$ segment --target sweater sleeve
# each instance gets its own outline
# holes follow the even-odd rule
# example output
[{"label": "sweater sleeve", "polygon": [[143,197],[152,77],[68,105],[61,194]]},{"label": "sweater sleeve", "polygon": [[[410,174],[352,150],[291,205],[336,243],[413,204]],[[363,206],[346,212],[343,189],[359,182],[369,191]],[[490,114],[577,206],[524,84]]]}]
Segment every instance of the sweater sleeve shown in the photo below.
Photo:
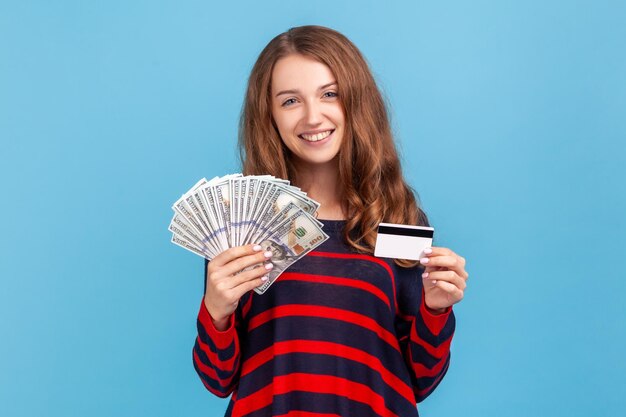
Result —
[{"label": "sweater sleeve", "polygon": [[[237,330],[238,318],[238,311],[230,316],[228,329],[221,331],[216,329],[205,305],[203,296],[197,319],[197,335],[193,349],[193,361],[194,367],[207,390],[220,397],[227,397],[234,389],[238,381],[238,374],[240,362],[240,342]],[[205,261],[205,277],[207,264]]]},{"label": "sweater sleeve", "polygon": [[[433,392],[446,373],[450,362],[450,346],[455,328],[455,317],[450,306],[443,314],[434,314],[428,311],[424,302],[424,293],[421,277],[421,268],[410,268],[400,275],[398,302],[398,316],[396,322],[396,330],[411,376],[416,401],[420,402]],[[419,273],[415,274],[416,269]]]}]

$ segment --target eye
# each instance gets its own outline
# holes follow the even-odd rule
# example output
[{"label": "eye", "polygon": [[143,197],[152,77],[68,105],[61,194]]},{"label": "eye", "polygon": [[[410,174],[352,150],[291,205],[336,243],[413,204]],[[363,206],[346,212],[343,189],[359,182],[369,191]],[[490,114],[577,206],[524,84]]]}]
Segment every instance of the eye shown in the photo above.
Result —
[{"label": "eye", "polygon": [[293,98],[291,98],[286,100],[280,105],[283,107],[289,106],[295,103],[297,101]]},{"label": "eye", "polygon": [[332,91],[329,91],[324,93],[323,97],[327,98],[331,98],[338,97],[338,94],[336,92]]}]

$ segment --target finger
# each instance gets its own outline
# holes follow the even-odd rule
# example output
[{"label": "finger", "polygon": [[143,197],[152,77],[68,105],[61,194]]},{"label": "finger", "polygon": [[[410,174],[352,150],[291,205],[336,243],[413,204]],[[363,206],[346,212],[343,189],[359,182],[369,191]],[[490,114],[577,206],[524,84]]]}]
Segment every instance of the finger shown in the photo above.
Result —
[{"label": "finger", "polygon": [[432,257],[424,257],[420,259],[420,263],[425,266],[434,267],[444,267],[450,269],[461,268],[460,260],[456,256],[442,255]]},{"label": "finger", "polygon": [[432,279],[423,278],[423,285],[425,288],[428,287],[432,287],[436,286],[437,281]]},{"label": "finger", "polygon": [[251,255],[247,255],[234,260],[230,262],[223,266],[221,272],[222,276],[228,276],[235,275],[246,269],[255,265],[263,263],[271,258],[272,252],[267,250],[266,252],[256,253]]},{"label": "finger", "polygon": [[463,297],[464,292],[454,285],[448,282],[442,281],[437,281],[434,285],[447,293],[454,303],[460,301]]},{"label": "finger", "polygon": [[440,256],[449,256],[456,257],[459,264],[464,268],[466,264],[466,259],[447,248],[441,247],[432,247],[424,250],[423,257],[426,258],[430,258]]},{"label": "finger", "polygon": [[247,255],[251,255],[262,251],[263,248],[260,245],[250,244],[248,245],[240,246],[238,247],[230,248],[222,252],[214,258],[211,262],[215,267],[220,267],[225,265],[229,263],[234,260]]},{"label": "finger", "polygon": [[262,280],[262,278],[256,278],[251,280],[247,281],[232,289],[234,295],[238,300],[245,294],[250,291],[264,284],[268,280]]},{"label": "finger", "polygon": [[251,269],[228,278],[231,289],[234,288],[248,281],[255,280],[267,275],[273,268],[273,263],[266,263],[262,265],[258,265]]},{"label": "finger", "polygon": [[465,280],[461,277],[454,271],[448,270],[442,271],[425,272],[422,276],[425,279],[433,281],[444,281],[450,283],[454,285],[461,290],[465,290],[466,286]]},{"label": "finger", "polygon": [[424,250],[424,255],[429,257],[438,256],[452,256],[456,254],[451,250],[447,248],[443,247],[431,247]]},{"label": "finger", "polygon": [[433,271],[446,270],[447,270],[447,268],[443,268],[435,266],[426,266],[424,271],[429,273]]}]

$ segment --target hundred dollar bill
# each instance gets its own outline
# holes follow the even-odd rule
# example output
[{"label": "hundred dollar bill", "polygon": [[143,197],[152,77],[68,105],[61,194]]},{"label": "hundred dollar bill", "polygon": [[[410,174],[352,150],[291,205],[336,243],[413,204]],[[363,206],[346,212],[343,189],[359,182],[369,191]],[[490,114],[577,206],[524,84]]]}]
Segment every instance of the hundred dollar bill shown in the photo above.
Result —
[{"label": "hundred dollar bill", "polygon": [[257,177],[250,177],[250,185],[245,197],[246,210],[245,217],[241,231],[242,240],[247,242],[248,231],[250,230],[251,224],[256,221],[256,214],[263,199],[264,192],[267,188],[268,181]]},{"label": "hundred dollar bill", "polygon": [[306,212],[298,208],[296,212],[291,215],[263,239],[259,244],[267,251],[272,251],[273,255],[271,261],[274,266],[272,270],[268,272],[269,280],[262,285],[253,290],[258,294],[263,294],[288,267],[303,257],[313,249],[329,238]]},{"label": "hundred dollar bill", "polygon": [[241,245],[243,244],[243,230],[246,224],[246,220],[249,200],[248,195],[250,186],[251,186],[249,177],[244,177],[241,183],[240,193],[239,197],[240,203],[239,207],[238,228],[238,244]]},{"label": "hundred dollar bill", "polygon": [[258,176],[253,176],[251,179],[251,184],[252,192],[251,199],[248,203],[249,207],[245,226],[244,227],[242,233],[244,241],[249,241],[249,231],[257,221],[259,214],[259,209],[265,200],[267,191],[270,187],[271,183],[268,179]]},{"label": "hundred dollar bill", "polygon": [[[209,205],[205,197],[204,190],[217,180],[220,178],[216,177],[206,183],[187,193],[191,196],[185,199],[191,208],[191,204],[188,200],[192,201],[195,207],[194,213],[201,222],[201,225],[205,227],[206,231],[211,232],[217,230],[219,226],[217,223],[214,215],[212,206]],[[218,237],[214,235],[215,237],[214,242],[219,245],[220,241]]]},{"label": "hundred dollar bill", "polygon": [[174,233],[179,235],[185,241],[199,249],[200,251],[208,253],[212,258],[217,255],[214,249],[209,246],[206,238],[204,238],[197,234],[195,230],[177,213],[175,213],[168,229]]},{"label": "hundred dollar bill", "polygon": [[229,179],[230,203],[230,210],[231,232],[231,243],[232,247],[239,246],[238,241],[238,229],[239,225],[238,222],[239,214],[240,192],[241,182],[239,178]]},{"label": "hundred dollar bill", "polygon": [[274,184],[271,194],[268,193],[263,205],[259,210],[262,215],[257,218],[253,225],[249,228],[248,233],[245,238],[250,241],[258,241],[259,236],[263,231],[258,230],[264,225],[267,225],[277,214],[291,203],[299,207],[309,214],[313,216],[319,207],[319,203],[307,197],[303,196],[291,191],[280,184]]},{"label": "hundred dollar bill", "polygon": [[282,208],[268,220],[264,219],[263,221],[256,225],[256,234],[249,239],[252,241],[258,241],[262,240],[265,236],[269,235],[275,228],[281,224],[288,218],[294,214],[302,209],[292,202],[289,202],[286,206]]},{"label": "hundred dollar bill", "polygon": [[204,202],[205,207],[211,223],[213,226],[213,231],[216,235],[217,240],[221,250],[222,251],[229,247],[227,232],[224,222],[222,213],[218,208],[218,204],[216,200],[216,194],[213,192],[214,188],[208,185],[200,190],[200,196]]},{"label": "hundred dollar bill", "polygon": [[229,184],[229,178],[225,178],[214,186],[212,189],[215,194],[215,200],[218,205],[218,209],[222,214],[224,225],[227,232],[226,234],[228,242],[228,247],[233,247],[232,242],[231,212],[231,196]]},{"label": "hundred dollar bill", "polygon": [[207,237],[206,244],[216,251],[219,251],[219,245],[216,244],[215,240],[209,231],[202,225],[202,221],[198,217],[199,213],[197,214],[198,210],[192,200],[191,201],[194,206],[190,206],[188,201],[189,194],[199,187],[207,182],[207,180],[203,178],[188,192],[186,193],[177,200],[172,207],[174,211],[180,215],[194,229],[197,235],[202,235]]},{"label": "hundred dollar bill", "polygon": [[203,252],[192,244],[185,240],[181,237],[175,234],[173,234],[171,241],[175,244],[184,248],[198,255],[207,259],[211,259],[210,255],[207,253]]},{"label": "hundred dollar bill", "polygon": [[282,192],[279,196],[277,203],[281,206],[286,205],[289,201],[293,201],[295,203],[305,211],[309,214],[313,216],[316,212],[319,207],[319,203],[307,197],[305,193],[295,191],[289,188],[295,188],[290,186],[289,187],[279,184],[278,187]]},{"label": "hundred dollar bill", "polygon": [[260,180],[253,177],[247,177],[247,183],[246,190],[243,197],[244,201],[244,207],[240,230],[241,241],[245,243],[246,232],[248,228],[250,223],[253,219],[252,215],[255,208],[255,198],[257,195],[257,189],[259,185]]}]

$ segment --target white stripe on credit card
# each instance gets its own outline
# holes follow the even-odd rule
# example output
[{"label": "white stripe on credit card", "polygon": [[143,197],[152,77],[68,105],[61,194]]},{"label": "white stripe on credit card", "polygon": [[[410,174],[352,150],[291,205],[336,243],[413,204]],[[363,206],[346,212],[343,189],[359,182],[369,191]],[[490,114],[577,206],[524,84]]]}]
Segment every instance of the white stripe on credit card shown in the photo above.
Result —
[{"label": "white stripe on credit card", "polygon": [[418,260],[422,257],[424,249],[432,246],[432,240],[435,230],[431,227],[416,226],[384,223],[379,223],[378,232],[374,255],[378,257],[395,258],[399,259]]}]

